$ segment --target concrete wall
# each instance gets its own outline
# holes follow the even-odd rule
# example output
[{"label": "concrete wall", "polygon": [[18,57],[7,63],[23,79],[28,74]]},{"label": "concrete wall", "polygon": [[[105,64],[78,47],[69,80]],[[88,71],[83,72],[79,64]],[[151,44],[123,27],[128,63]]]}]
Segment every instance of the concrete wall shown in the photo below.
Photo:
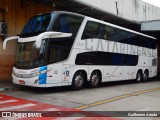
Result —
[{"label": "concrete wall", "polygon": [[[84,3],[94,8],[96,8],[112,14],[117,15],[120,17],[131,20],[135,21],[139,21],[154,20],[160,19],[160,8],[154,6],[144,2],[140,0],[74,0],[76,1]],[[117,3],[117,8],[116,5],[116,1]]]}]

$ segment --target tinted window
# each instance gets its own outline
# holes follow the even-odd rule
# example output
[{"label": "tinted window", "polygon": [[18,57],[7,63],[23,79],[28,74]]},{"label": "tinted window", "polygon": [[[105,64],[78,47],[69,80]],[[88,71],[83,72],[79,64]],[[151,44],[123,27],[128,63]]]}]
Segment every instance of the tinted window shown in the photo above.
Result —
[{"label": "tinted window", "polygon": [[104,26],[104,35],[103,36],[105,37],[102,37],[106,40],[110,40],[114,41],[115,29],[112,27],[106,25],[102,25]]},{"label": "tinted window", "polygon": [[69,55],[72,45],[74,40],[73,40],[70,38],[53,38],[55,39],[51,39],[49,42],[48,49],[48,63],[51,64],[49,63],[54,63],[62,61],[67,59]]},{"label": "tinted window", "polygon": [[136,45],[137,47],[138,43],[138,35],[134,34],[135,33],[130,33],[130,37],[127,43],[128,44],[132,45]]},{"label": "tinted window", "polygon": [[35,32],[46,31],[50,22],[51,18],[51,14],[45,14],[47,15],[42,15],[36,16],[30,19],[26,25],[25,26],[22,32],[22,34],[35,33]]},{"label": "tinted window", "polygon": [[75,63],[78,65],[111,65],[112,63],[112,59],[111,61],[112,56],[111,53],[103,52],[88,52],[84,53],[81,53],[77,55]]},{"label": "tinted window", "polygon": [[63,48],[62,47],[54,46],[49,46],[49,63],[55,63],[66,59],[62,58],[62,54]]},{"label": "tinted window", "polygon": [[152,62],[152,66],[157,66],[157,59],[153,59]]},{"label": "tinted window", "polygon": [[82,36],[82,39],[96,38],[102,39],[103,37],[101,24],[100,23],[92,22],[87,22],[87,23]]},{"label": "tinted window", "polygon": [[94,22],[88,21],[90,22],[87,22],[85,29],[83,33],[82,39],[97,38],[107,40],[123,43],[131,45],[137,45],[135,46],[145,47],[153,49],[157,48],[156,47],[156,41],[153,39],[133,33],[110,26]]},{"label": "tinted window", "polygon": [[138,56],[136,55],[125,55],[126,62],[125,62],[127,66],[136,66],[138,63]]},{"label": "tinted window", "polygon": [[126,55],[117,53],[101,52],[84,52],[86,53],[81,53],[77,55],[75,63],[77,64],[75,65],[108,65],[123,66],[136,66],[138,63],[138,56],[134,55]]},{"label": "tinted window", "polygon": [[83,17],[75,16],[66,14],[62,14],[61,16],[60,14],[54,24],[53,29],[53,31],[68,33],[72,33],[72,37],[75,38],[75,36],[76,36],[80,26],[83,20]]},{"label": "tinted window", "polygon": [[148,47],[146,45],[146,38],[143,36],[138,35],[138,46],[144,47]]},{"label": "tinted window", "polygon": [[116,37],[115,41],[123,43],[128,43],[129,39],[130,41],[129,37],[130,39],[130,34],[128,32],[118,29],[116,31]]},{"label": "tinted window", "polygon": [[152,38],[146,38],[146,44],[147,48],[150,48],[155,49],[156,47],[156,41],[151,39]]},{"label": "tinted window", "polygon": [[119,54],[113,53],[112,56],[112,65],[124,65],[124,55],[123,54]]}]

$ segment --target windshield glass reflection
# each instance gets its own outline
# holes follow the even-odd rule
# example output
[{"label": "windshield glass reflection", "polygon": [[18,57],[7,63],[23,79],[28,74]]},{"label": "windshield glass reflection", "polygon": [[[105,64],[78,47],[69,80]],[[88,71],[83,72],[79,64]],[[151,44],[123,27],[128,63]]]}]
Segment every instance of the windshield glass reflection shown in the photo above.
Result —
[{"label": "windshield glass reflection", "polygon": [[15,65],[21,67],[30,67],[42,65],[44,63],[44,59],[45,45],[45,41],[42,41],[42,44],[40,48],[36,48],[35,43],[36,42],[23,43],[19,43],[18,46],[16,54],[16,60]]}]

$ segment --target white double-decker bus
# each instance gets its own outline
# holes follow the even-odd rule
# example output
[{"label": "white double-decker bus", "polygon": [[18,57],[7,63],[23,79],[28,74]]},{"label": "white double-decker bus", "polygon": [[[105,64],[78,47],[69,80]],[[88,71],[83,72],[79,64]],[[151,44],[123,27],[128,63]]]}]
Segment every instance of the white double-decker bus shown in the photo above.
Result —
[{"label": "white double-decker bus", "polygon": [[150,78],[157,75],[157,52],[156,39],[150,36],[121,27],[105,22],[85,16],[73,13],[61,11],[56,11],[51,13],[43,14],[32,17],[25,26],[22,32],[19,36],[15,36],[7,38],[3,43],[3,47],[5,50],[7,41],[12,40],[17,40],[18,45],[16,53],[15,62],[12,75],[14,84],[37,87],[45,87],[66,86],[71,85],[73,89],[78,90],[83,88],[85,84],[89,85],[91,87],[96,87],[102,82],[112,81],[127,80],[135,79],[137,82],[146,81]]}]

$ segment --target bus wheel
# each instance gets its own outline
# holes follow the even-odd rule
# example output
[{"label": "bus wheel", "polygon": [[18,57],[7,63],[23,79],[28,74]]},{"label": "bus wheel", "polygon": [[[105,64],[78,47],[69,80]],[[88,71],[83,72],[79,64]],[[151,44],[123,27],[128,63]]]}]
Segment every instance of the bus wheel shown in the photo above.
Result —
[{"label": "bus wheel", "polygon": [[148,80],[149,79],[149,75],[147,71],[145,71],[143,75],[143,80],[144,82]]},{"label": "bus wheel", "polygon": [[75,73],[72,80],[72,89],[75,90],[79,90],[83,88],[84,86],[85,79],[83,74],[84,73],[79,71]]},{"label": "bus wheel", "polygon": [[143,75],[142,77],[142,72],[140,71],[138,71],[136,77],[136,82],[138,83],[142,81]]},{"label": "bus wheel", "polygon": [[101,77],[99,73],[100,72],[95,71],[93,72],[92,72],[89,83],[89,87],[93,88],[98,87],[101,81]]}]

